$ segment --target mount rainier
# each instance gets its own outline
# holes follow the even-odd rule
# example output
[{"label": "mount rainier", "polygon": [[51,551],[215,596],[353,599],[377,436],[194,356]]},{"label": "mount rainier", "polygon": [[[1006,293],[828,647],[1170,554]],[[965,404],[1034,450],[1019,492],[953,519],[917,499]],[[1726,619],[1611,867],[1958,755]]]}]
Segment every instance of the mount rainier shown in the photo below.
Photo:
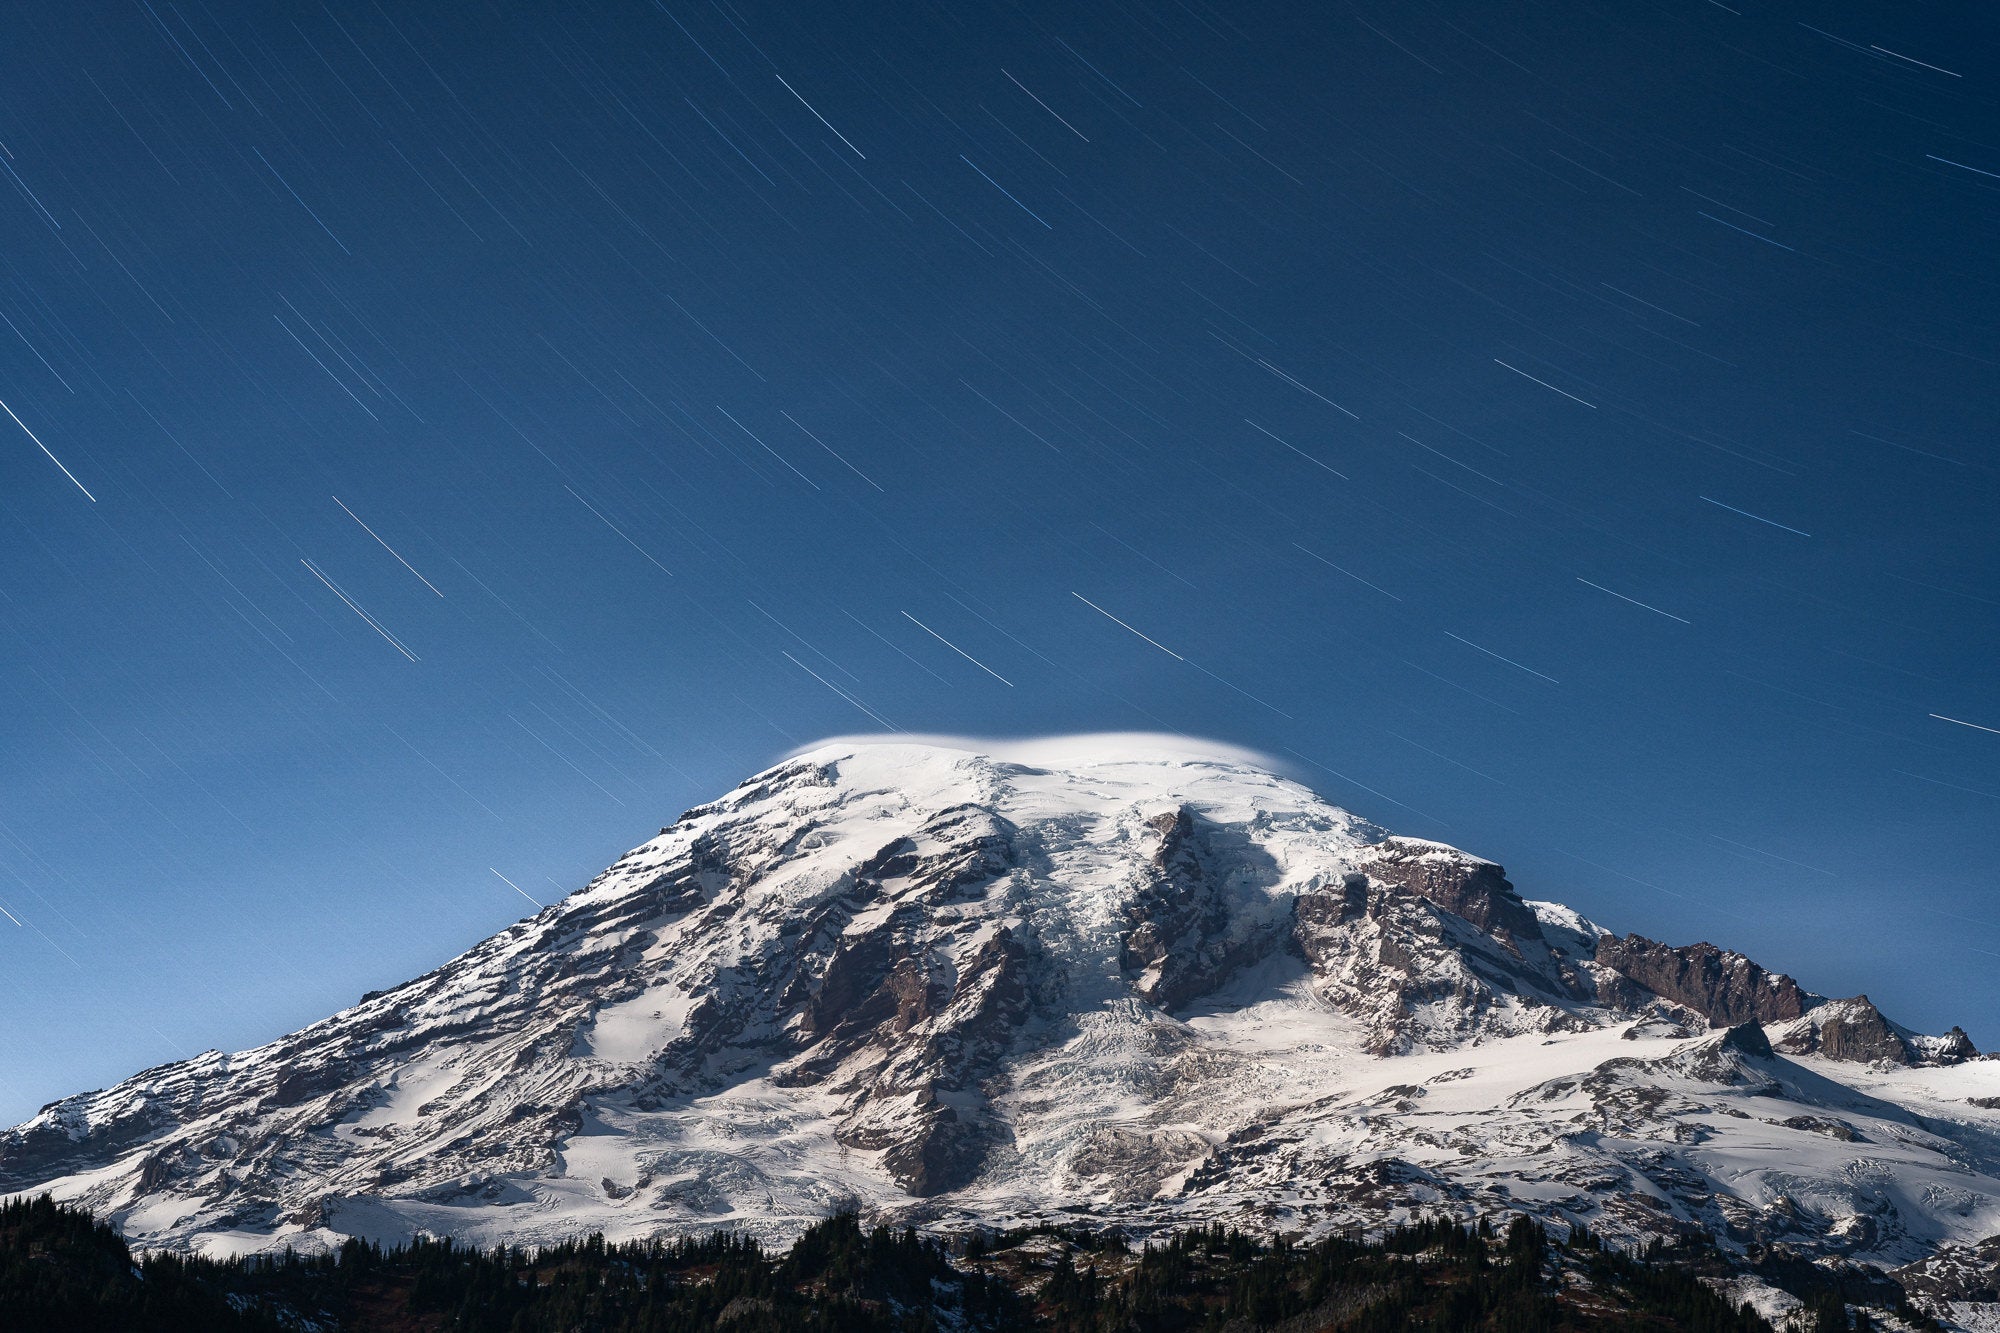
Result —
[{"label": "mount rainier", "polygon": [[595,1230],[615,1239],[727,1226],[782,1240],[837,1207],[940,1230],[1046,1219],[1151,1230],[1209,1220],[1308,1233],[1443,1212],[1469,1217],[1524,1210],[1624,1239],[1703,1230],[1737,1251],[1773,1246],[1931,1274],[1973,1261],[2000,1231],[2000,1062],[1980,1058],[1964,1035],[1920,1036],[1886,1019],[1865,997],[1827,999],[1730,951],[1615,935],[1554,903],[1523,900],[1497,865],[1441,844],[1390,835],[1239,753],[1165,737],[1098,736],[1012,744],[894,739],[833,741],[798,755],[685,815],[576,892],[427,974],[254,1051],[203,1054],[52,1105],[0,1137],[0,1194],[49,1191],[115,1222],[135,1245],[226,1254],[440,1232],[480,1243],[540,1244]]}]

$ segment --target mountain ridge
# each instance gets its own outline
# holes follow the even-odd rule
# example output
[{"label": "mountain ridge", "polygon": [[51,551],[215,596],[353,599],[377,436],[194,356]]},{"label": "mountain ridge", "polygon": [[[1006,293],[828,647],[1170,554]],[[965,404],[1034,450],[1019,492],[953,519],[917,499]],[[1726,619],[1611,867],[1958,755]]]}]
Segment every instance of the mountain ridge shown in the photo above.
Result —
[{"label": "mountain ridge", "polygon": [[940,1229],[1072,1216],[1144,1232],[1209,1220],[1295,1231],[1521,1209],[1630,1238],[1712,1231],[1740,1249],[1778,1245],[1884,1265],[1923,1263],[2000,1234],[2000,1111],[2000,1063],[1979,1059],[1962,1032],[1929,1038],[1890,1022],[1864,997],[1824,998],[1730,950],[1616,935],[1557,904],[1524,900],[1497,863],[1359,820],[1246,754],[1178,740],[1120,735],[1005,744],[840,740],[802,751],[681,817],[583,888],[432,971],[250,1052],[208,1052],[51,1105],[0,1138],[0,1193],[48,1190],[111,1217],[136,1244],[220,1254],[447,1233],[489,1243],[730,1226],[782,1238],[838,1207]]}]

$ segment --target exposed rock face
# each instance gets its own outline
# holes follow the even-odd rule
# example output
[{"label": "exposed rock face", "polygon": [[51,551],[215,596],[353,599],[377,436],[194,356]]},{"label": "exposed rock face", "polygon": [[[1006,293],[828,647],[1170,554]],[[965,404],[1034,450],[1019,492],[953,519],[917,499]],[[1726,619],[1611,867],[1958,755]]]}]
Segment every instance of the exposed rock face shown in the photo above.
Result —
[{"label": "exposed rock face", "polygon": [[[956,806],[926,821],[916,838],[897,839],[855,868],[850,891],[831,899],[809,927],[812,943],[798,961],[779,1008],[804,1049],[772,1071],[781,1086],[821,1086],[849,1097],[834,1136],[843,1146],[883,1152],[882,1163],[909,1194],[924,1198],[968,1183],[995,1131],[979,1082],[991,1074],[1027,1014],[1024,948],[1006,931],[989,932],[942,952],[931,930],[933,910],[991,882],[1016,865],[1018,829],[981,806]],[[855,930],[855,922],[873,917],[873,929]]]},{"label": "exposed rock face", "polygon": [[1132,925],[1120,945],[1121,962],[1134,977],[1134,989],[1143,999],[1171,1010],[1190,999],[1213,991],[1235,968],[1267,947],[1264,933],[1230,912],[1227,864],[1208,843],[1212,832],[1189,806],[1183,805],[1146,821],[1159,838],[1145,882],[1125,912]]},{"label": "exposed rock face", "polygon": [[[1572,1007],[1588,994],[1584,980],[1567,952],[1544,937],[1541,925],[1492,864],[1431,842],[1390,839],[1362,850],[1337,884],[1300,892],[1294,903],[1292,941],[1312,969],[1315,989],[1328,1003],[1367,1022],[1370,1052],[1383,1055],[1446,1047],[1469,1039],[1571,1029],[1579,1020]],[[1478,921],[1443,906],[1455,901],[1475,912]]]},{"label": "exposed rock face", "polygon": [[[1829,1001],[1790,1028],[1779,1043],[1789,1053],[1815,1053],[1829,1059],[1861,1063],[1884,1061],[1900,1065],[1917,1064],[1922,1056],[1908,1033],[1888,1021],[1864,994],[1850,999]],[[1928,1043],[1948,1049],[1955,1045],[1943,1038],[1930,1038]]]},{"label": "exposed rock face", "polygon": [[1931,1063],[1949,1065],[1980,1058],[1980,1054],[1968,1035],[1959,1026],[1954,1026],[1945,1033],[1936,1037],[1926,1036],[1908,1037],[1921,1059]]},{"label": "exposed rock face", "polygon": [[1597,943],[1595,961],[1650,992],[1681,1005],[1707,1018],[1714,1026],[1734,1026],[1750,1022],[1769,1023],[1798,1018],[1819,1000],[1786,976],[1769,973],[1743,955],[1704,943],[1675,947],[1633,933],[1624,937],[1604,936]]},{"label": "exposed rock face", "polygon": [[1897,1269],[1891,1274],[1911,1296],[1917,1298],[1936,1312],[1941,1304],[1960,1302],[1983,1304],[2000,1303],[2000,1234],[1971,1245],[1948,1245],[1924,1260]]},{"label": "exposed rock face", "polygon": [[132,1092],[114,1104],[92,1107],[93,1114],[84,1113],[73,1098],[44,1106],[34,1119],[0,1137],[0,1193],[73,1171],[111,1163],[173,1124],[172,1113],[143,1081],[153,1077],[172,1077],[182,1066],[166,1066],[134,1076]]},{"label": "exposed rock face", "polygon": [[1913,1054],[1909,1046],[1874,1005],[1864,995],[1837,1004],[1824,1022],[1818,1025],[1819,1051],[1830,1059],[1865,1062],[1885,1059],[1901,1064],[1913,1063]]},{"label": "exposed rock face", "polygon": [[1502,867],[1435,843],[1393,836],[1384,839],[1357,860],[1357,868],[1381,882],[1400,886],[1492,934],[1517,940],[1541,940],[1541,925],[1506,878]]},{"label": "exposed rock face", "polygon": [[[775,767],[636,848],[586,887],[426,975],[252,1052],[200,1056],[58,1104],[0,1138],[0,1193],[45,1187],[120,1220],[140,1245],[232,1251],[434,1231],[494,1245],[545,1243],[597,1229],[619,1238],[728,1225],[780,1240],[839,1206],[919,1225],[1010,1224],[1077,1210],[1143,1231],[1217,1220],[1309,1232],[1444,1209],[1465,1216],[1526,1207],[1630,1240],[1676,1231],[1894,1263],[2000,1232],[2000,1062],[1951,1071],[1948,1097],[1890,1058],[1943,1059],[1971,1043],[1904,1032],[1863,1001],[1822,1003],[1732,954],[1615,938],[1557,904],[1523,902],[1496,864],[1435,843],[1391,837],[1256,765],[1170,750],[1103,754],[1101,738],[1049,755],[905,743],[839,743]],[[1775,1054],[1760,1024],[1793,1013]]]},{"label": "exposed rock face", "polygon": [[1775,1054],[1762,1025],[1755,1023],[1745,1023],[1728,1029],[1723,1036],[1721,1046],[1755,1058],[1772,1058]]}]

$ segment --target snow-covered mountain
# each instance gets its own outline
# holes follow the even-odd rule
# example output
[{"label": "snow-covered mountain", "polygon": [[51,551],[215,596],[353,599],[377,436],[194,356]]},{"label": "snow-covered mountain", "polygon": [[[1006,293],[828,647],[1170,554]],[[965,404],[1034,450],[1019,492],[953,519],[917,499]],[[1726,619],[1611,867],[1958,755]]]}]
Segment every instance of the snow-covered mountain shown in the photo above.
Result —
[{"label": "snow-covered mountain", "polygon": [[0,1138],[0,1193],[48,1189],[117,1222],[135,1243],[226,1253],[426,1232],[528,1244],[600,1229],[614,1239],[729,1224],[782,1238],[839,1205],[937,1227],[1061,1216],[1155,1228],[1214,1218],[1292,1230],[1521,1207],[1625,1237],[1700,1228],[1738,1247],[1769,1243],[1942,1272],[2000,1230],[2000,1062],[1978,1058],[1963,1034],[1923,1037],[1886,1020],[1864,997],[1828,1001],[1730,951],[1613,935],[1557,904],[1523,901],[1498,865],[1433,842],[1391,836],[1242,754],[1166,738],[1097,736],[1028,743],[838,740],[799,755],[684,816],[575,893],[426,975],[251,1052],[205,1054],[51,1106]]}]

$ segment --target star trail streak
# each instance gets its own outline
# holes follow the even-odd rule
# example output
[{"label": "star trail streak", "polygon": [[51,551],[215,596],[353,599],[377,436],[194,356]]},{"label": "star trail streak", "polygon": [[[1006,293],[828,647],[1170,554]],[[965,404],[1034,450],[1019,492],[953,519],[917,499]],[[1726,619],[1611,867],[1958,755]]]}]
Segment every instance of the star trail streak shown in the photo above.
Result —
[{"label": "star trail streak", "polygon": [[31,440],[63,473],[92,503],[96,503],[96,498],[47,447],[35,433],[4,401],[0,401],[0,410],[5,410],[9,416]]},{"label": "star trail streak", "polygon": [[1013,683],[961,648],[907,612],[901,613],[926,633],[995,679],[1012,688]]}]

